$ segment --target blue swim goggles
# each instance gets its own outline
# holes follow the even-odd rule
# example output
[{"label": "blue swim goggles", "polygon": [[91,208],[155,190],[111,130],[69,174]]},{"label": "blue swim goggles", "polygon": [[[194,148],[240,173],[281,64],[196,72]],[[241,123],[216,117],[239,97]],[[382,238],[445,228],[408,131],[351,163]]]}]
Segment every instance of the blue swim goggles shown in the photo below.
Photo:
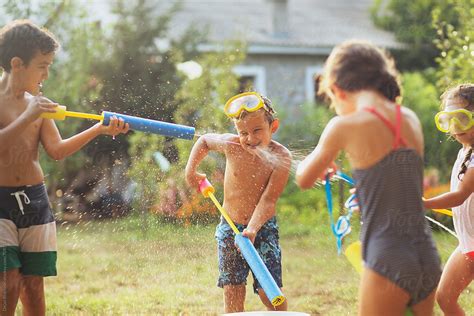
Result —
[{"label": "blue swim goggles", "polygon": [[[338,254],[342,253],[342,242],[343,238],[351,232],[351,228],[350,221],[354,208],[358,207],[358,204],[355,193],[350,196],[345,202],[344,207],[348,209],[347,215],[343,215],[338,218],[336,224],[334,224],[333,213],[333,203],[331,187],[331,181],[329,173],[326,175],[325,184],[326,198],[331,227],[333,233],[337,240],[337,244]],[[337,171],[334,177],[344,181],[353,186],[355,186],[354,180],[347,175],[339,171]]]}]

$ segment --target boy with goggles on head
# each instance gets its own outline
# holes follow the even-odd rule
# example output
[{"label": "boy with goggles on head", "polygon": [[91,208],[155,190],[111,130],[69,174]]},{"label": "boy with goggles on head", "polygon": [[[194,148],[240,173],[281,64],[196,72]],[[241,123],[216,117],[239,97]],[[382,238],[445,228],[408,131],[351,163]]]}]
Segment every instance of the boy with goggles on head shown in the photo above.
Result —
[{"label": "boy with goggles on head", "polygon": [[[291,162],[290,152],[283,146],[272,139],[272,134],[277,131],[279,120],[273,117],[275,113],[269,100],[254,92],[246,92],[233,97],[225,104],[224,111],[233,121],[237,134],[208,134],[201,136],[192,149],[186,168],[186,180],[191,187],[198,188],[200,181],[207,176],[197,172],[197,167],[210,151],[222,152],[226,158],[226,166],[224,182],[224,207],[235,224],[253,243],[279,287],[282,288],[281,249],[280,251],[278,227],[275,215],[277,201],[287,183]],[[235,245],[233,231],[225,220],[221,220],[216,230],[218,249],[219,271],[218,286],[224,288],[224,305],[226,313],[244,311],[245,285],[250,268]],[[254,289],[268,310],[287,310],[287,301],[274,308],[254,277]]]},{"label": "boy with goggles on head", "polygon": [[458,303],[458,297],[474,278],[474,155],[473,151],[474,143],[474,123],[473,119],[474,107],[474,84],[462,84],[445,92],[442,97],[444,109],[435,116],[436,127],[443,132],[450,133],[462,146],[452,170],[450,192],[441,195],[424,201],[426,208],[436,209],[453,208],[453,222],[459,240],[459,244],[450,257],[443,271],[437,292],[437,301],[445,315],[464,315],[464,312]]}]

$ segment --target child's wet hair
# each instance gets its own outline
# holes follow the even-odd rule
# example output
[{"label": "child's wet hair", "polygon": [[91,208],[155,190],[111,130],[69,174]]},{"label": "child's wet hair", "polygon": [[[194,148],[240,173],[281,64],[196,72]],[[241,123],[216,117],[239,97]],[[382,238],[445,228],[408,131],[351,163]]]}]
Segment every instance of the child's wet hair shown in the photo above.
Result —
[{"label": "child's wet hair", "polygon": [[[474,111],[474,84],[464,83],[449,89],[441,95],[442,105],[443,109],[447,106],[448,100],[452,100],[461,101],[462,106],[467,110]],[[461,179],[466,172],[472,155],[474,151],[474,144],[471,144],[470,148],[467,152],[463,160],[460,171],[458,175],[458,179],[462,180]]]},{"label": "child's wet hair", "polygon": [[48,54],[55,51],[59,48],[59,44],[55,38],[54,35],[44,28],[40,28],[28,20],[16,20],[16,21],[9,23],[0,30],[0,66],[8,73],[11,69],[11,60],[15,57],[19,57],[27,66],[37,53]]},{"label": "child's wet hair", "polygon": [[363,90],[375,90],[387,98],[394,103],[401,93],[399,75],[392,57],[385,51],[367,42],[361,41],[347,41],[335,47],[326,61],[325,67],[318,93],[320,95],[332,95],[331,86],[334,84],[341,89],[352,92]]},{"label": "child's wet hair", "polygon": [[[276,112],[273,107],[272,104],[271,100],[264,96],[260,95],[260,96],[264,102],[264,107],[256,111],[264,111],[264,114],[267,121],[268,121],[270,125],[275,119]],[[246,117],[250,112],[246,111],[247,110],[242,110],[240,114],[237,118],[234,118],[235,121],[238,121]],[[256,112],[251,112],[254,113]]]},{"label": "child's wet hair", "polygon": [[474,84],[469,83],[465,83],[456,86],[449,89],[441,95],[442,105],[443,108],[446,107],[448,100],[459,100],[464,106],[467,110],[474,111]]}]

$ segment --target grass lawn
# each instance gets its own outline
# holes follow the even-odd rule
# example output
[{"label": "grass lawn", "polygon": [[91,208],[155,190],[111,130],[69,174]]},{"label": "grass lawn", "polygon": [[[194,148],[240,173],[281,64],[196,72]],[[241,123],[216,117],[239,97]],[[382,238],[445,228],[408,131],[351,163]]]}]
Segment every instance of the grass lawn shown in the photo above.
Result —
[{"label": "grass lawn", "polygon": [[[223,311],[222,290],[216,287],[217,270],[216,245],[213,237],[215,224],[185,227],[159,222],[150,217],[146,226],[137,218],[85,223],[74,225],[63,224],[58,227],[59,248],[58,261],[59,277],[47,278],[46,285],[48,315],[160,314],[173,315],[216,315]],[[337,256],[335,242],[326,221],[314,227],[309,223],[302,223],[295,220],[281,220],[280,225],[284,275],[285,293],[289,301],[290,310],[306,312],[315,315],[355,315],[357,311],[357,293],[359,277],[344,256]],[[435,235],[444,262],[457,243],[451,235],[439,233]],[[246,310],[263,310],[263,306],[251,290],[251,281],[247,288]],[[474,298],[472,285],[463,295],[461,300],[464,307],[473,306]],[[357,234],[353,232],[350,237],[354,241]]]}]

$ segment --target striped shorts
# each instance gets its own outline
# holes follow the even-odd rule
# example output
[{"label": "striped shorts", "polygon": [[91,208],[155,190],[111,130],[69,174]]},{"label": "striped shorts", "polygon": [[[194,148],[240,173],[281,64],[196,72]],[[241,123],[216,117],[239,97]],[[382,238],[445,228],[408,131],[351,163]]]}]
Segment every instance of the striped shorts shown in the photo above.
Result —
[{"label": "striped shorts", "polygon": [[53,276],[57,275],[56,266],[57,250],[56,241],[56,223],[50,205],[46,189],[44,183],[39,185],[16,187],[0,187],[0,271],[5,272],[8,270],[19,268],[22,275],[49,276]]}]

